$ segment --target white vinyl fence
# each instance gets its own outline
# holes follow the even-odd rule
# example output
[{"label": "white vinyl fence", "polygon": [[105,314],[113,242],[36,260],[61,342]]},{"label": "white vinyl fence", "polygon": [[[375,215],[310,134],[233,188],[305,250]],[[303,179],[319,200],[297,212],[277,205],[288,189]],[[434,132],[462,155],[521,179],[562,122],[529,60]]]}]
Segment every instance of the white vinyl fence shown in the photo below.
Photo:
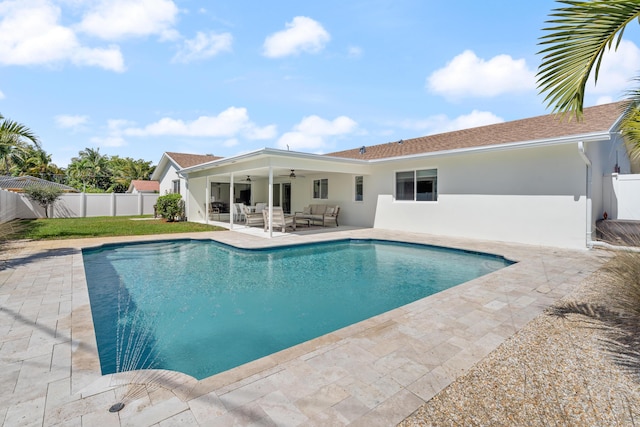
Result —
[{"label": "white vinyl fence", "polygon": [[603,183],[603,195],[604,209],[607,213],[610,219],[629,220],[640,220],[640,174],[613,174],[604,176]]},{"label": "white vinyl fence", "polygon": [[[122,193],[65,193],[56,202],[49,216],[57,218],[144,215],[153,214],[155,205],[159,196],[159,193],[140,193],[136,194]],[[31,201],[23,194],[0,190],[0,222],[16,219],[25,219],[42,218],[46,216],[44,210],[37,204]]]}]

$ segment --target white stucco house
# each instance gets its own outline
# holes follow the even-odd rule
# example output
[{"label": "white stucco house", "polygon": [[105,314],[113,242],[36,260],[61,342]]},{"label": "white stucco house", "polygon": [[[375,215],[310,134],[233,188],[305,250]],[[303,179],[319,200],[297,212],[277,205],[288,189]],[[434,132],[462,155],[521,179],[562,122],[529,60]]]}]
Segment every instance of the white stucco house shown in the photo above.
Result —
[{"label": "white stucco house", "polygon": [[[617,103],[585,108],[583,121],[569,120],[550,115],[363,147],[322,155],[265,148],[236,156],[216,159],[195,165],[180,168],[180,174],[186,178],[185,200],[188,221],[209,222],[211,202],[219,201],[228,205],[240,201],[248,204],[267,203],[271,206],[282,206],[286,213],[300,211],[311,203],[340,205],[340,225],[371,227],[442,235],[573,248],[590,247],[595,235],[595,221],[603,216],[603,177],[614,172],[629,173],[631,167],[626,148],[617,129],[623,106]],[[228,215],[231,226],[240,227],[233,224],[233,215]]]},{"label": "white stucco house", "polygon": [[177,173],[181,169],[216,160],[222,158],[217,156],[209,155],[192,154],[172,152],[164,152],[150,179],[159,183],[159,193],[162,195],[172,193],[180,193],[185,200],[187,196],[185,178]]}]

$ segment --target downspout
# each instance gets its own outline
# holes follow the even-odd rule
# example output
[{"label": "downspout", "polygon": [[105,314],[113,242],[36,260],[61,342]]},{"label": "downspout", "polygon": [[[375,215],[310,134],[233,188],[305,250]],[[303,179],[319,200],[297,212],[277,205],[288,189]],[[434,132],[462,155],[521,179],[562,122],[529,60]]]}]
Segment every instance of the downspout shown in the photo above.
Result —
[{"label": "downspout", "polygon": [[593,248],[592,233],[592,163],[586,154],[583,141],[578,141],[578,152],[580,156],[585,163],[586,167],[586,247],[590,249]]}]

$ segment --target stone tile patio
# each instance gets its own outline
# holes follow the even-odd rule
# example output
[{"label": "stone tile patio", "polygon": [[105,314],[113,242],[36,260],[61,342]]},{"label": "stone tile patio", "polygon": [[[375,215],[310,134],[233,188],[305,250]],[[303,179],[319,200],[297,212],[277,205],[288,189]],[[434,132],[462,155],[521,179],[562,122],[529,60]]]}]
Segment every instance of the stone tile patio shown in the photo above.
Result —
[{"label": "stone tile patio", "polygon": [[[600,251],[578,251],[492,242],[462,240],[373,229],[340,229],[289,233],[269,239],[236,231],[161,236],[20,243],[0,269],[0,418],[6,426],[109,426],[320,425],[391,426],[400,422],[572,288],[602,265],[607,255]],[[239,367],[199,381],[178,372],[150,371],[101,376],[80,248],[106,243],[174,238],[209,238],[241,247],[254,248],[352,237],[385,239],[432,244],[498,254],[519,262],[502,270]],[[126,404],[122,412],[109,413],[107,408],[120,400]]]}]

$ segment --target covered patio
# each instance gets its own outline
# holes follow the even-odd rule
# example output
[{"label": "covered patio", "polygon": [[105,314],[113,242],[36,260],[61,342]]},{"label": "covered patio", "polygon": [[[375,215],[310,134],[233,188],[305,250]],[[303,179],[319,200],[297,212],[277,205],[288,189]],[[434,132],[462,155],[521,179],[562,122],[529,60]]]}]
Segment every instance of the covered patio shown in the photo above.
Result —
[{"label": "covered patio", "polygon": [[[234,205],[240,203],[255,208],[259,204],[263,204],[268,213],[267,229],[269,233],[269,237],[273,237],[273,228],[274,207],[281,207],[287,216],[303,210],[305,206],[315,203],[320,203],[337,205],[346,200],[338,189],[342,186],[338,181],[348,182],[353,175],[365,175],[369,173],[369,165],[364,161],[320,156],[311,154],[271,149],[265,149],[229,158],[221,159],[184,169],[180,172],[188,181],[188,196],[186,202],[187,217],[192,221],[208,223],[225,221],[230,229],[246,226],[242,220],[243,214],[234,209]],[[330,179],[333,189],[329,191]]]}]

